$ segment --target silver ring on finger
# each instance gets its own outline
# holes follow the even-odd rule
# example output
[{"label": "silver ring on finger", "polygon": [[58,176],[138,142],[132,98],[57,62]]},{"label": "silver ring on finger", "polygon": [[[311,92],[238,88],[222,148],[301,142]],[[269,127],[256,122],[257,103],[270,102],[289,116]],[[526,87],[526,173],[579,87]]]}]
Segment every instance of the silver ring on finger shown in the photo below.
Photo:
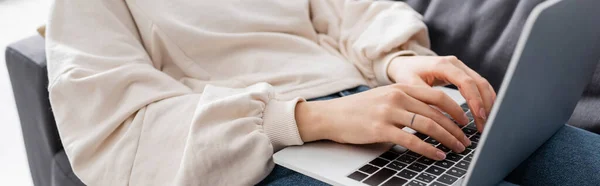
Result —
[{"label": "silver ring on finger", "polygon": [[410,123],[410,128],[413,128],[413,124],[416,116],[418,114],[414,113],[413,112],[413,116]]}]

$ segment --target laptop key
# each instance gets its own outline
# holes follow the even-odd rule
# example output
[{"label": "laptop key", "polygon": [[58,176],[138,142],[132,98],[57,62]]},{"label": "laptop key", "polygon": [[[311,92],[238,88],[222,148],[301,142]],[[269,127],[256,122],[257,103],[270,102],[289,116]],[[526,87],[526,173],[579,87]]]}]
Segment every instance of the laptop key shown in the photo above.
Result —
[{"label": "laptop key", "polygon": [[393,147],[388,150],[388,151],[398,154],[402,154],[408,150],[408,149],[405,148],[397,145],[394,145]]},{"label": "laptop key", "polygon": [[446,186],[448,185],[438,182],[433,182],[433,183],[429,185],[431,186]]},{"label": "laptop key", "polygon": [[391,152],[387,151],[389,152],[386,152],[381,155],[380,156],[380,157],[391,161],[398,157],[399,155],[395,153]]},{"label": "laptop key", "polygon": [[447,169],[448,168],[449,168],[455,163],[445,160],[441,160],[443,161],[438,161],[434,164],[436,165]]},{"label": "laptop key", "polygon": [[466,161],[463,160],[463,161],[458,162],[456,165],[456,167],[466,170],[467,170],[470,163]]},{"label": "laptop key", "polygon": [[446,159],[451,161],[458,162],[461,158],[462,160],[462,156],[453,152],[448,154],[447,153]]},{"label": "laptop key", "polygon": [[382,167],[386,165],[386,164],[390,162],[387,160],[385,160],[380,158],[376,158],[370,162],[370,164],[380,167]]},{"label": "laptop key", "polygon": [[436,180],[440,182],[442,183],[449,184],[450,184],[454,183],[457,179],[457,178],[447,175],[449,174],[445,174],[443,175]]},{"label": "laptop key", "polygon": [[445,169],[435,166],[430,166],[429,168],[424,171],[435,175],[441,175],[445,170]]},{"label": "laptop key", "polygon": [[426,135],[418,132],[414,134],[416,136],[422,140],[423,140],[429,136]]},{"label": "laptop key", "polygon": [[474,134],[478,131],[476,129],[468,128],[470,127],[466,127],[461,130],[463,131],[465,135],[469,136]]},{"label": "laptop key", "polygon": [[438,141],[430,137],[424,140],[424,141],[433,145],[437,145],[440,143]]},{"label": "laptop key", "polygon": [[473,119],[471,117],[470,119],[470,123],[465,127],[470,128],[476,130],[477,130],[476,124],[475,124]]},{"label": "laptop key", "polygon": [[470,120],[473,120],[474,118],[472,112],[469,111],[465,113]]},{"label": "laptop key", "polygon": [[469,147],[467,147],[467,149],[471,149],[472,150],[476,148],[477,147],[477,143],[474,142],[473,141]]},{"label": "laptop key", "polygon": [[397,171],[399,171],[403,169],[403,168],[407,166],[406,164],[396,161],[391,161],[393,162],[389,163],[386,167],[393,169]]},{"label": "laptop key", "polygon": [[403,163],[409,164],[415,161],[417,158],[410,156],[405,154],[405,155],[400,156],[397,160],[401,162],[405,162]]},{"label": "laptop key", "polygon": [[471,150],[467,148],[468,149],[466,149],[462,152],[458,154],[465,156],[463,155],[467,155],[473,150]]},{"label": "laptop key", "polygon": [[465,174],[467,172],[463,170],[456,167],[452,167],[454,168],[449,169],[446,173],[459,178]]},{"label": "laptop key", "polygon": [[469,154],[471,155],[468,155],[463,159],[469,162],[471,162],[473,155],[474,154]]},{"label": "laptop key", "polygon": [[407,184],[405,185],[408,186],[426,186],[426,184],[415,180],[411,181]]},{"label": "laptop key", "polygon": [[448,148],[443,145],[439,144],[441,145],[436,146],[438,147],[435,147],[442,151],[448,153],[446,152],[450,152],[452,150]]},{"label": "laptop key", "polygon": [[428,183],[433,182],[431,181],[435,180],[436,176],[432,175],[433,174],[425,173],[426,172],[422,173],[415,178],[416,179],[423,182]]},{"label": "laptop key", "polygon": [[480,136],[481,135],[474,135],[470,137],[470,140],[473,142],[479,142]]},{"label": "laptop key", "polygon": [[371,174],[380,169],[376,167],[369,164],[367,164],[365,165],[359,169],[359,170],[368,174]]},{"label": "laptop key", "polygon": [[360,182],[361,181],[369,175],[362,173],[358,171],[357,171],[353,173],[348,176],[348,177],[352,179]]},{"label": "laptop key", "polygon": [[418,174],[412,171],[408,170],[405,169],[405,170],[400,171],[397,175],[403,178],[410,179],[411,179],[417,175]]},{"label": "laptop key", "polygon": [[366,179],[363,183],[373,186],[381,184],[381,183],[391,177],[395,174],[396,174],[396,171],[387,168],[383,168],[377,172],[370,177]]},{"label": "laptop key", "polygon": [[460,105],[460,106],[463,110],[463,111],[467,112],[469,109],[468,104],[465,103],[465,104]]},{"label": "laptop key", "polygon": [[422,157],[418,159],[417,162],[427,165],[430,165],[434,163],[436,161],[431,159],[430,159],[426,157]]},{"label": "laptop key", "polygon": [[395,176],[393,177],[383,184],[382,186],[395,186],[402,185],[408,182],[408,180],[402,178],[396,177]]},{"label": "laptop key", "polygon": [[422,171],[426,168],[428,167],[426,166],[418,163],[414,163],[410,165],[406,168],[412,170],[413,170],[417,172],[421,172]]},{"label": "laptop key", "polygon": [[410,155],[417,158],[421,157],[421,155],[415,152],[411,151],[407,151],[406,154],[409,155]]}]

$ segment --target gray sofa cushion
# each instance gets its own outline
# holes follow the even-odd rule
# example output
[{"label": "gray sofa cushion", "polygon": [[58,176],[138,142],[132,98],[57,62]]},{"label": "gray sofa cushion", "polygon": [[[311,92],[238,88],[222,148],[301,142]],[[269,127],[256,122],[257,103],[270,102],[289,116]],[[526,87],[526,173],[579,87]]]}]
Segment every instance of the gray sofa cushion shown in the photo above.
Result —
[{"label": "gray sofa cushion", "polygon": [[[455,55],[469,66],[488,79],[488,80],[497,91],[500,86],[525,22],[533,8],[545,0],[488,0],[484,1],[478,0],[403,0],[422,14],[429,29],[432,45],[432,49],[440,55]],[[588,85],[571,118],[568,123],[574,126],[598,133],[600,133],[600,79],[600,65],[598,65],[594,77]]]},{"label": "gray sofa cushion", "polygon": [[9,74],[20,119],[29,164],[34,184],[37,185],[47,185],[51,178],[50,169],[53,157],[62,147],[48,99],[47,85],[48,83],[44,46],[44,39],[39,36],[34,36],[10,45],[6,50],[6,63]]},{"label": "gray sofa cushion", "polygon": [[[582,98],[578,103],[573,114],[568,122],[568,124],[587,130],[593,132],[600,134],[600,97],[596,96],[587,96]],[[600,71],[596,70],[596,74],[599,74]]]},{"label": "gray sofa cushion", "polygon": [[54,157],[53,159],[51,172],[52,182],[51,186],[81,186],[85,185],[74,173],[70,164],[67,156],[64,150],[60,150]]},{"label": "gray sofa cushion", "polygon": [[477,71],[487,78],[496,90],[499,88],[524,24],[529,14],[537,4],[544,0],[529,0],[525,1],[513,0],[488,0],[484,1],[478,0],[406,0],[407,3],[423,14],[430,33],[432,49],[440,55],[455,55],[469,66]]}]

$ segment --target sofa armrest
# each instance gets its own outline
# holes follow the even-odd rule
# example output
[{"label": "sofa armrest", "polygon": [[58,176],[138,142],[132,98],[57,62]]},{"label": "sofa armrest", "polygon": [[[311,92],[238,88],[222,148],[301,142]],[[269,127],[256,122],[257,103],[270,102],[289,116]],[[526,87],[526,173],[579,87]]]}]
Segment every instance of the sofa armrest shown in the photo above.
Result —
[{"label": "sofa armrest", "polygon": [[45,42],[43,38],[36,35],[17,42],[10,45],[6,48],[6,64],[9,74],[19,115],[30,168],[35,185],[45,185],[49,183],[50,177],[52,160],[54,156],[62,147],[49,102],[47,87],[48,83],[46,66],[45,47]]}]

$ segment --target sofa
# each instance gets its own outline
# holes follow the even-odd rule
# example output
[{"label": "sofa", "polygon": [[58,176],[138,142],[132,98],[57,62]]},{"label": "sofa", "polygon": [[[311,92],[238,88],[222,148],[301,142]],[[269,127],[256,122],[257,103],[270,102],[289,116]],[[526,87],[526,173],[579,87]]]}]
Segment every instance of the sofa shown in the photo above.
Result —
[{"label": "sofa", "polygon": [[[411,6],[422,14],[429,29],[432,45],[432,49],[440,55],[454,55],[488,79],[496,90],[499,88],[522,28],[527,17],[534,7],[544,0],[490,0],[486,1],[472,0],[404,0]],[[46,61],[44,47],[44,38],[36,35],[22,40],[10,45],[6,49],[6,63],[9,73],[20,118],[31,174],[35,185],[54,185],[67,186],[84,185],[73,172],[61,143],[48,99]],[[600,134],[600,66],[598,66],[594,75],[582,96],[568,124]]]}]

